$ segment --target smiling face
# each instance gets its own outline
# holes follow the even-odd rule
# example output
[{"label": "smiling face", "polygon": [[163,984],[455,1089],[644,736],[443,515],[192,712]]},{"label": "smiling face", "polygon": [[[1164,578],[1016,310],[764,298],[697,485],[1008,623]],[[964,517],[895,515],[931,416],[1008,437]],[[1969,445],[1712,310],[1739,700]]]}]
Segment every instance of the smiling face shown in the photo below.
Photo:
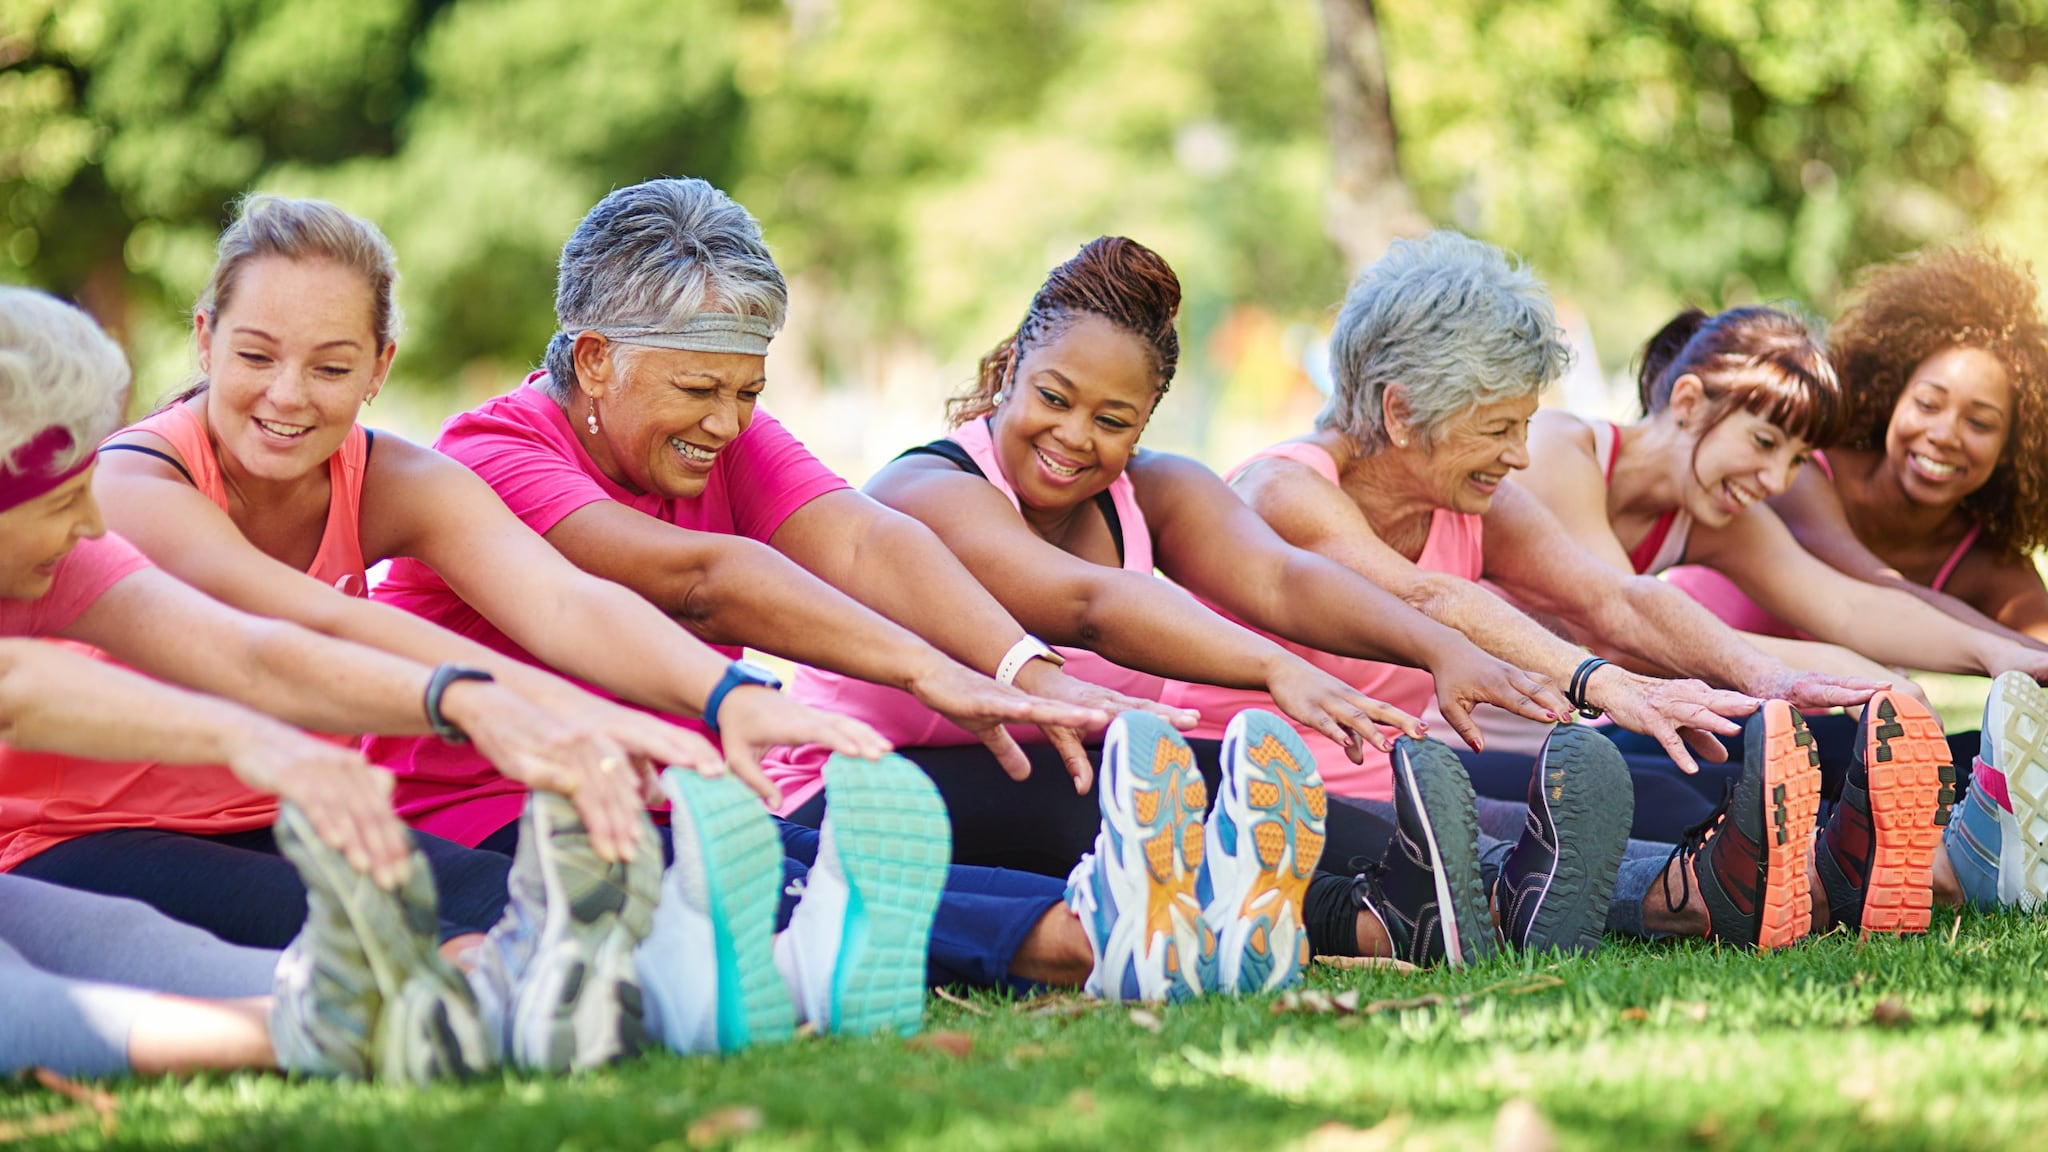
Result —
[{"label": "smiling face", "polygon": [[1796,477],[1799,469],[1811,457],[1814,445],[1785,431],[1764,417],[1738,408],[1696,439],[1681,482],[1683,507],[1698,521],[1710,527],[1724,526],[1754,503],[1781,494]]},{"label": "smiling face", "polygon": [[0,513],[0,599],[35,599],[50,592],[58,563],[82,540],[103,535],[105,528],[91,490],[92,468],[88,469],[41,496]]},{"label": "smiling face", "polygon": [[[1538,397],[1529,396],[1476,405],[1454,415],[1429,438],[1398,426],[1398,421],[1389,421],[1389,431],[1399,439],[1392,452],[1413,454],[1415,472],[1425,477],[1434,505],[1463,514],[1485,514],[1504,479],[1513,471],[1529,466],[1527,447],[1528,425],[1538,406]],[[1400,408],[1399,388],[1390,390],[1391,408]]]},{"label": "smiling face", "polygon": [[1057,512],[1077,507],[1108,488],[1126,467],[1161,389],[1151,350],[1143,340],[1105,318],[1093,314],[1077,317],[1059,335],[1028,348],[1016,365],[991,422],[995,448],[1021,504],[1040,511]]},{"label": "smiling face", "polygon": [[600,431],[592,437],[580,415],[571,414],[579,437],[605,474],[626,488],[671,499],[689,499],[703,495],[719,454],[750,426],[761,391],[765,390],[765,356],[713,353],[614,345],[587,350],[579,341],[577,371],[585,398],[578,411],[587,413],[593,397]]},{"label": "smiling face", "polygon": [[205,400],[208,424],[227,464],[247,476],[273,481],[293,481],[322,466],[339,449],[363,403],[383,387],[396,345],[377,347],[372,320],[374,303],[371,285],[362,274],[327,260],[300,261],[274,256],[253,260],[241,269],[227,307],[196,316],[200,364],[210,383]]},{"label": "smiling face", "polygon": [[2013,421],[2015,398],[2007,372],[1997,358],[1979,349],[1958,347],[1936,353],[1918,365],[1895,406],[1885,436],[1886,461],[1908,499],[1922,505],[1954,505],[1987,484],[2003,457]]}]

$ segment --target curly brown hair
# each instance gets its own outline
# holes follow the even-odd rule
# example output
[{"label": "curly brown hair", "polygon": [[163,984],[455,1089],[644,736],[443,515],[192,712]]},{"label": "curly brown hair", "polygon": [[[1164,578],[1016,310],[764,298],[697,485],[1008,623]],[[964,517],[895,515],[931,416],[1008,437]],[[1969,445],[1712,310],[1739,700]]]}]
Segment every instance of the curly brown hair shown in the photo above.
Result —
[{"label": "curly brown hair", "polygon": [[1829,337],[1830,355],[1850,402],[1845,445],[1882,452],[1893,410],[1917,367],[1934,354],[1956,347],[1977,348],[1997,358],[2004,368],[2014,392],[2014,420],[2001,462],[1984,486],[1963,500],[1962,508],[1998,546],[2014,552],[2030,552],[2048,544],[2048,357],[2048,331],[2038,311],[2038,290],[2030,269],[1990,245],[1974,244],[1940,249],[1867,270]]}]

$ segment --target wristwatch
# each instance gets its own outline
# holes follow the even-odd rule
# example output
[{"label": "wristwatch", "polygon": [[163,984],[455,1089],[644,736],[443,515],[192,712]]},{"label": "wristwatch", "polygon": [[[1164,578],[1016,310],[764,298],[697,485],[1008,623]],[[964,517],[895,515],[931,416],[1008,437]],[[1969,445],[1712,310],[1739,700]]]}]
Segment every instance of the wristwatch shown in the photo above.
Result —
[{"label": "wristwatch", "polygon": [[738,687],[756,685],[779,691],[784,685],[773,672],[763,666],[744,660],[734,660],[707,699],[702,718],[704,724],[715,734],[719,732],[718,714],[727,696]]}]

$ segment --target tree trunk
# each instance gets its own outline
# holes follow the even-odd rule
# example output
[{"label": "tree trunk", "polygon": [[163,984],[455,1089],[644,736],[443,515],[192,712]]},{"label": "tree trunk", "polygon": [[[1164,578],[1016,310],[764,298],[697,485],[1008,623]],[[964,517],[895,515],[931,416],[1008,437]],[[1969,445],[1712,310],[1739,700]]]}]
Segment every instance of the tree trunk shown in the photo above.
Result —
[{"label": "tree trunk", "polygon": [[1353,274],[1375,261],[1396,237],[1421,235],[1431,226],[1413,199],[1400,170],[1385,61],[1372,0],[1322,0],[1327,49],[1323,75],[1323,89],[1331,146],[1333,180],[1326,202],[1326,226]]}]

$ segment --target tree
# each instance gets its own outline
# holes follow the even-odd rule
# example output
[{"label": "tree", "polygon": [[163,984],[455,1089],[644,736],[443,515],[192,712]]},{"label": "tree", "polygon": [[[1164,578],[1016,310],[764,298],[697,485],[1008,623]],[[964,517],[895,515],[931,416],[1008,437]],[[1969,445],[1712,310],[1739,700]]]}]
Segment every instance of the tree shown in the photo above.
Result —
[{"label": "tree", "polygon": [[1322,89],[1331,148],[1332,182],[1328,200],[1329,231],[1353,273],[1375,261],[1393,239],[1426,232],[1429,222],[1417,206],[1401,171],[1396,130],[1377,15],[1371,0],[1322,0],[1326,47]]}]

